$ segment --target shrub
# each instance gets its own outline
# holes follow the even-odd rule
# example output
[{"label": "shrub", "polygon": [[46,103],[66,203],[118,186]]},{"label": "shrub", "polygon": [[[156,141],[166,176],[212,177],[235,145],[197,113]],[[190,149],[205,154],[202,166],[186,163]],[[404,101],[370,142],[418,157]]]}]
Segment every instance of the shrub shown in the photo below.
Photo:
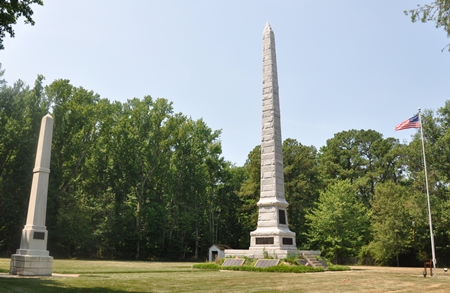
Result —
[{"label": "shrub", "polygon": [[229,266],[225,267],[219,266],[214,263],[203,263],[201,264],[193,264],[193,268],[197,269],[218,270],[225,270],[244,271],[267,272],[280,272],[295,273],[318,272],[322,272],[325,270],[322,268],[314,268],[310,266],[289,266],[281,265],[264,268],[256,268],[252,266],[247,265],[241,266]]},{"label": "shrub", "polygon": [[294,251],[288,251],[288,253],[285,259],[283,260],[285,261],[292,264],[298,264],[297,261],[299,259],[299,255],[297,251],[293,252]]},{"label": "shrub", "polygon": [[217,270],[218,270],[222,267],[215,263],[211,263],[207,262],[209,263],[198,263],[193,265],[193,268],[200,269]]},{"label": "shrub", "polygon": [[344,271],[351,270],[348,266],[336,265],[332,265],[328,266],[327,270],[332,271]]}]

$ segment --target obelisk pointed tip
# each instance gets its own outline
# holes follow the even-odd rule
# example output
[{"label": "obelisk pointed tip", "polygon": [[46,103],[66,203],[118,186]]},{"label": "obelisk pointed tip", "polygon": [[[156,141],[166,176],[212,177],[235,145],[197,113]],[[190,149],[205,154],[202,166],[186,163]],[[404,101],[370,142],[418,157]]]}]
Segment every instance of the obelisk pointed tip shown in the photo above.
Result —
[{"label": "obelisk pointed tip", "polygon": [[271,27],[268,21],[265,26],[264,31],[272,31]]}]

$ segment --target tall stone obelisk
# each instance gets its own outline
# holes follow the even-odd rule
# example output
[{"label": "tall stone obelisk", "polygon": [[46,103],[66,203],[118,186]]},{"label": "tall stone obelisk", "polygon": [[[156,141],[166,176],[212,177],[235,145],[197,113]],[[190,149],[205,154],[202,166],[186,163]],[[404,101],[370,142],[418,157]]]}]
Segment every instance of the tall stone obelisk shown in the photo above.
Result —
[{"label": "tall stone obelisk", "polygon": [[259,211],[257,229],[250,233],[251,238],[250,249],[255,251],[265,249],[267,253],[273,254],[279,258],[285,257],[289,250],[296,250],[295,233],[289,230],[288,225],[287,208],[288,204],[285,198],[281,130],[279,97],[276,55],[274,34],[268,22],[263,33],[263,77],[262,100],[262,131],[261,154],[261,184],[260,199],[258,203]]},{"label": "tall stone obelisk", "polygon": [[22,231],[20,247],[11,257],[10,274],[25,276],[47,276],[52,275],[52,267],[53,257],[49,256],[47,249],[47,244],[48,232],[45,225],[49,176],[53,126],[54,122],[52,117],[48,114],[42,119],[33,174],[26,225]]}]

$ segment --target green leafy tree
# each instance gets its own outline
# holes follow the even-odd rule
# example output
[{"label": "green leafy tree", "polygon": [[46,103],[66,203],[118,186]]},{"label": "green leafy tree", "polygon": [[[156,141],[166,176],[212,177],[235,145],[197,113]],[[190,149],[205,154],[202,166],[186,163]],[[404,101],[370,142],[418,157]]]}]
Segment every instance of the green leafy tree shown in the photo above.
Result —
[{"label": "green leafy tree", "polygon": [[395,258],[397,266],[400,266],[399,257],[402,253],[406,253],[410,248],[414,239],[413,225],[420,222],[418,218],[413,216],[416,208],[416,203],[407,188],[391,182],[376,185],[375,199],[372,205],[372,225],[371,227],[373,239],[369,246],[377,263],[384,265],[388,265],[391,260]]},{"label": "green leafy tree", "polygon": [[212,242],[233,240],[242,236],[238,215],[239,201],[238,192],[246,175],[245,169],[231,167],[221,156],[220,131],[211,130],[202,119],[194,121],[179,113],[173,115],[171,103],[164,99],[154,100],[148,96],[141,100],[133,99],[123,103],[111,103],[90,91],[71,85],[68,80],[56,80],[44,89],[42,85],[43,77],[38,77],[35,87],[31,89],[19,81],[12,88],[3,84],[0,89],[0,236],[0,248],[3,253],[10,253],[17,248],[23,223],[16,221],[21,218],[25,220],[40,121],[51,107],[55,123],[53,135],[50,183],[48,195],[47,226],[50,232],[49,249],[57,257],[82,257],[139,258],[152,259],[166,256],[183,258],[204,256]]},{"label": "green leafy tree", "polygon": [[243,229],[239,215],[241,207],[239,192],[243,183],[247,178],[247,173],[244,167],[231,166],[227,161],[223,169],[222,183],[220,182],[217,193],[217,199],[216,203],[217,211],[217,228],[212,243],[217,243],[226,244],[234,248],[248,248],[249,244],[248,238],[249,234],[249,231]]},{"label": "green leafy tree", "polygon": [[0,2],[0,50],[4,49],[3,40],[8,32],[11,38],[15,36],[15,34],[12,26],[17,23],[17,21],[20,17],[24,17],[26,22],[32,25],[36,24],[32,18],[33,12],[30,5],[34,4],[43,5],[43,0],[5,0]]},{"label": "green leafy tree", "polygon": [[242,239],[242,245],[246,244],[247,248],[250,242],[250,232],[257,228],[258,212],[257,203],[260,197],[261,159],[261,149],[259,145],[250,152],[244,166],[246,173],[246,179],[242,182],[241,189],[239,193],[240,202],[241,206],[239,210],[239,221],[246,236]]},{"label": "green leafy tree", "polygon": [[292,231],[296,232],[297,238],[297,245],[304,245],[309,242],[305,235],[308,228],[305,219],[306,212],[312,208],[319,196],[319,191],[322,187],[320,177],[317,159],[317,152],[314,146],[305,146],[293,139],[286,139],[283,143],[283,159],[284,167],[285,193],[286,199],[289,204],[288,209],[289,224]]},{"label": "green leafy tree", "polygon": [[[448,191],[447,184],[450,180],[450,165],[448,160],[450,160],[449,148],[450,138],[450,101],[447,101],[444,106],[440,108],[435,112],[427,109],[422,116],[422,123],[427,163],[427,165],[429,176],[432,181],[432,192],[444,199]],[[420,163],[414,165],[413,171],[416,171],[416,174],[423,173],[423,159],[420,132],[417,132],[413,143],[414,148],[413,149],[415,162]]]},{"label": "green leafy tree", "polygon": [[222,150],[219,138],[221,131],[214,131],[206,125],[202,119],[195,121],[192,139],[194,159],[195,168],[192,173],[196,176],[194,193],[196,196],[194,207],[197,215],[195,223],[195,243],[194,256],[197,260],[201,253],[206,251],[212,243],[210,241],[215,239],[217,226],[216,225],[219,214],[220,207],[217,203],[218,199],[218,185],[222,180],[223,158],[220,157]]},{"label": "green leafy tree", "polygon": [[133,238],[135,245],[135,259],[141,259],[142,241],[145,243],[144,228],[148,219],[147,216],[147,211],[155,193],[155,185],[154,176],[157,176],[158,172],[168,158],[168,145],[166,141],[171,134],[168,130],[168,123],[169,119],[172,114],[172,108],[171,103],[164,99],[158,99],[154,101],[149,95],[142,100],[135,98],[128,101],[124,106],[124,110],[117,123],[113,135],[115,139],[115,146],[116,150],[114,158],[116,171],[120,173],[125,183],[129,189],[126,199],[128,205],[132,206],[135,220],[135,233]]},{"label": "green leafy tree", "polygon": [[[405,15],[410,16],[412,22],[420,21],[423,23],[430,21],[436,22],[435,23],[436,28],[442,28],[447,33],[447,37],[450,37],[450,0],[436,0],[428,4],[422,5],[418,4],[417,8],[404,11]],[[446,46],[450,52],[450,43]]]},{"label": "green leafy tree", "polygon": [[190,151],[189,137],[192,133],[192,122],[185,115],[175,115],[174,120],[178,126],[173,132],[171,136],[171,153],[167,170],[168,172],[164,179],[166,187],[165,189],[166,215],[164,218],[163,240],[165,244],[164,253],[171,256],[176,255],[180,258],[184,257],[187,246],[185,242],[187,231],[190,231],[192,220],[189,213],[186,213],[186,209],[190,204],[192,196],[189,185],[190,175],[189,171],[188,158]]},{"label": "green leafy tree", "polygon": [[47,224],[50,230],[54,231],[49,238],[49,247],[54,251],[66,257],[78,256],[76,254],[93,247],[92,243],[91,222],[92,212],[84,196],[90,192],[83,190],[83,176],[86,161],[92,154],[93,147],[99,135],[99,128],[101,117],[98,104],[101,100],[98,95],[81,87],[75,87],[67,80],[56,80],[44,89],[48,99],[52,104],[52,114],[55,121],[52,144],[51,171],[49,181]]},{"label": "green leafy tree", "polygon": [[356,190],[349,180],[341,180],[329,185],[326,190],[321,192],[316,207],[311,210],[306,216],[309,227],[307,234],[312,248],[321,250],[324,255],[329,258],[338,263],[342,263],[349,257],[354,257],[358,255],[359,250],[367,241],[369,236],[370,214],[368,210],[365,206],[356,196]]},{"label": "green leafy tree", "polygon": [[220,213],[219,198],[219,185],[222,180],[223,159],[220,158],[221,146],[218,140],[221,131],[212,131],[202,119],[195,121],[187,118],[175,134],[178,138],[173,147],[173,154],[171,158],[171,169],[172,185],[169,195],[170,199],[169,212],[169,244],[171,248],[181,252],[181,259],[191,254],[197,259],[208,248],[216,238],[217,226]]},{"label": "green leafy tree", "polygon": [[124,233],[126,220],[121,218],[120,229],[115,224],[116,217],[114,211],[115,203],[114,199],[115,192],[120,192],[119,188],[112,187],[115,181],[110,149],[111,127],[114,117],[114,107],[107,99],[102,99],[96,102],[95,110],[96,112],[96,127],[97,137],[90,147],[87,155],[86,155],[76,180],[76,188],[73,192],[75,200],[68,213],[70,217],[60,217],[61,220],[78,222],[77,228],[84,229],[81,233],[83,237],[81,240],[73,238],[75,251],[71,253],[78,257],[116,257],[116,248],[115,243],[121,233]]},{"label": "green leafy tree", "polygon": [[[430,195],[432,216],[436,247],[439,247],[439,256],[444,259],[450,257],[450,248],[446,245],[450,239],[450,234],[447,228],[450,223],[447,206],[450,199],[449,187],[450,177],[450,167],[448,163],[450,159],[449,153],[450,133],[449,129],[450,123],[450,103],[448,100],[444,106],[435,111],[425,110],[422,116],[422,123],[427,167],[428,187]],[[409,144],[406,160],[409,172],[408,177],[408,182],[415,191],[425,197],[427,191],[425,178],[422,143],[420,131],[416,131],[413,141]],[[415,247],[419,255],[427,255],[422,258],[431,258],[429,246],[430,241],[429,234],[425,232],[422,238],[416,238]]]},{"label": "green leafy tree", "polygon": [[357,187],[358,195],[369,208],[372,200],[376,183],[391,180],[397,181],[402,178],[404,167],[403,163],[401,159],[403,154],[402,148],[397,139],[391,138],[383,139],[381,134],[373,130],[351,130],[338,133],[332,138],[328,140],[326,145],[320,149],[319,157],[319,161],[322,177],[325,183],[332,183],[336,180],[350,180],[355,187]]}]

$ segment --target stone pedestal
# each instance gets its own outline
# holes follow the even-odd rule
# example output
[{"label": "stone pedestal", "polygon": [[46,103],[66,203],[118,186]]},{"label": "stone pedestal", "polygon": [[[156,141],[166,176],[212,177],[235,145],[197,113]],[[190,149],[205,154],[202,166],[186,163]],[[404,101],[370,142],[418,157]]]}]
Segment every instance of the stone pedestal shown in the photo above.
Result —
[{"label": "stone pedestal", "polygon": [[251,248],[247,250],[233,249],[226,249],[225,252],[226,257],[246,257],[252,259],[262,259],[267,257],[273,258],[282,259],[294,254],[297,256],[300,256],[306,254],[315,255],[320,256],[321,252],[319,251],[300,250],[286,249],[288,250],[272,248],[260,249],[259,248],[255,249]]},{"label": "stone pedestal", "polygon": [[52,276],[52,269],[53,257],[49,256],[24,255],[18,254],[14,254],[11,256],[10,269],[10,274],[14,275],[27,276]]}]

